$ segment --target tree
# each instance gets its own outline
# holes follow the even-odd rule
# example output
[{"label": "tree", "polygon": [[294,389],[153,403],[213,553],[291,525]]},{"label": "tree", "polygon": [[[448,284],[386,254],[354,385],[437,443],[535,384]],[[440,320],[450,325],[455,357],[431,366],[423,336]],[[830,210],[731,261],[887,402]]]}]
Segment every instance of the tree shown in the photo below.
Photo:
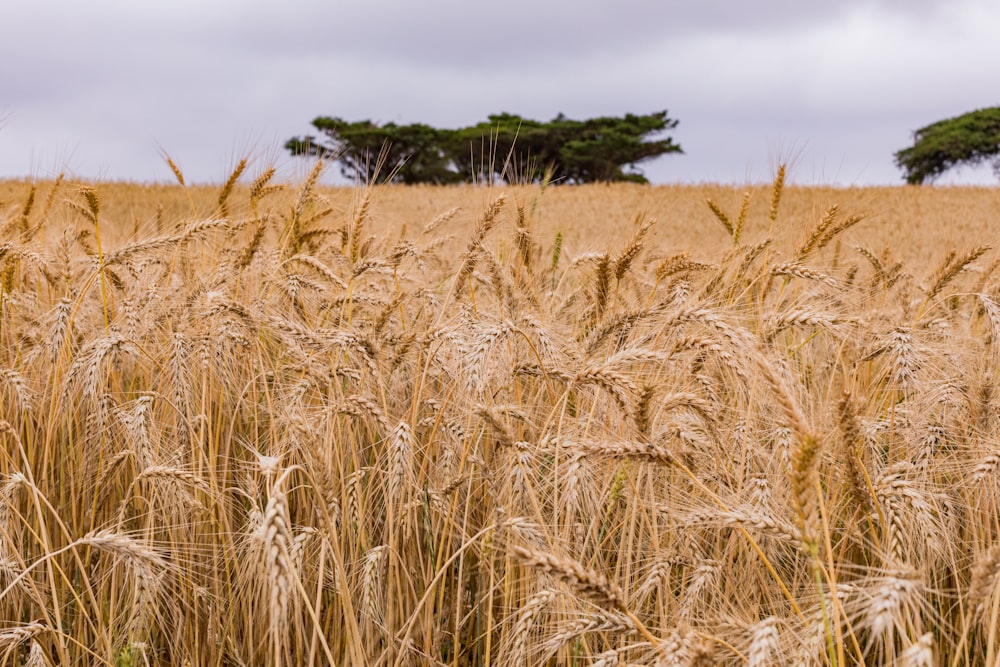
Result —
[{"label": "tree", "polygon": [[502,180],[532,182],[540,180],[544,175],[547,167],[552,166],[558,159],[557,151],[553,151],[551,145],[560,141],[553,123],[545,123],[524,118],[513,114],[504,113],[489,116],[488,120],[469,127],[449,131],[449,147],[454,169],[464,180],[475,181],[498,178]]},{"label": "tree", "polygon": [[637,164],[664,154],[683,151],[670,137],[654,138],[658,134],[676,127],[678,121],[668,118],[666,110],[644,115],[627,114],[623,117],[601,117],[582,121],[569,119],[561,114],[549,122],[541,122],[506,113],[489,116],[488,120],[469,127],[456,129],[435,129],[423,124],[399,125],[392,123],[379,125],[370,121],[349,122],[339,118],[319,117],[311,123],[326,136],[321,143],[313,136],[291,138],[285,146],[294,155],[314,155],[339,160],[345,177],[373,181],[377,176],[401,183],[448,183],[494,179],[523,182],[536,182],[546,178],[568,183],[607,181],[647,182]]},{"label": "tree", "polygon": [[309,155],[340,161],[342,174],[347,178],[373,182],[378,178],[390,176],[395,183],[452,183],[459,180],[450,168],[450,161],[441,142],[443,138],[439,130],[423,124],[414,124],[402,126],[390,123],[381,126],[370,121],[349,122],[335,117],[319,117],[312,122],[313,126],[325,134],[328,142],[319,144],[314,136],[290,139],[285,145],[292,155]]},{"label": "tree", "polygon": [[895,164],[903,170],[906,182],[910,184],[922,184],[935,179],[949,169],[959,165],[977,165],[992,158],[994,171],[1000,179],[1000,107],[991,107],[967,113],[957,117],[936,122],[914,132],[914,145],[895,153]]},{"label": "tree", "polygon": [[[567,178],[578,182],[595,181],[623,181],[647,182],[642,173],[634,169],[634,164],[671,152],[681,152],[680,147],[669,138],[655,141],[646,140],[646,136],[676,127],[677,121],[668,119],[664,112],[640,116],[629,114],[622,119],[605,117],[585,121],[574,127],[573,138],[562,145],[560,152],[560,163],[568,169]],[[626,172],[621,168],[627,164],[633,170]]]}]

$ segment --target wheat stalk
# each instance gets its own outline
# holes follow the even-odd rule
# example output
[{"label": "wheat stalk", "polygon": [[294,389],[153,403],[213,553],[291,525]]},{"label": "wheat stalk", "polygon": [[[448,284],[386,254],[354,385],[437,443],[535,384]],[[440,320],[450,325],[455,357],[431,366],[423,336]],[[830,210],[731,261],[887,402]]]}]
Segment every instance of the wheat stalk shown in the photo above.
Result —
[{"label": "wheat stalk", "polygon": [[751,629],[752,638],[748,652],[747,667],[768,667],[777,657],[779,645],[778,621],[776,617],[770,616],[756,623]]},{"label": "wheat stalk", "polygon": [[871,494],[869,490],[870,484],[861,459],[861,451],[862,437],[851,395],[845,392],[838,405],[839,425],[842,438],[842,459],[846,467],[848,486],[852,499],[862,511],[866,515],[870,514],[873,508]]},{"label": "wheat stalk", "polygon": [[918,606],[924,591],[923,581],[917,572],[912,570],[893,570],[886,573],[878,579],[866,609],[863,624],[876,639],[885,641],[887,645],[891,645],[891,638],[896,631],[904,632],[906,619],[910,610]]},{"label": "wheat stalk", "polygon": [[49,629],[45,624],[36,621],[26,625],[0,630],[0,648],[3,648],[5,656],[10,654],[17,646],[34,638]]},{"label": "wheat stalk", "polygon": [[230,174],[223,186],[218,197],[217,210],[221,218],[230,218],[230,210],[228,204],[228,200],[236,183],[246,168],[248,163],[248,158],[243,156],[239,161]]},{"label": "wheat stalk", "polygon": [[769,206],[768,218],[772,223],[777,220],[779,206],[784,190],[786,174],[786,164],[781,164],[778,168],[773,184],[772,193]]},{"label": "wheat stalk", "polygon": [[731,237],[735,237],[736,235],[735,226],[723,209],[712,199],[706,199],[706,203],[716,218],[723,226]]},{"label": "wheat stalk", "polygon": [[797,263],[783,263],[771,267],[771,275],[782,276],[796,277],[817,282],[831,287],[837,289],[843,289],[844,285],[840,281],[833,277]]},{"label": "wheat stalk", "polygon": [[284,470],[269,489],[267,503],[253,537],[262,558],[256,565],[259,575],[266,584],[268,631],[272,647],[272,655],[276,665],[283,662],[288,640],[286,636],[291,615],[296,603],[297,587],[295,581],[297,571],[292,554],[294,543],[287,495],[282,487],[295,468],[289,468]]},{"label": "wheat stalk", "polygon": [[593,632],[611,632],[627,636],[636,633],[636,628],[630,620],[622,615],[605,612],[598,612],[585,615],[581,615],[575,620],[563,624],[541,644],[541,649],[537,657],[540,660],[545,660],[567,644],[585,634]]},{"label": "wheat stalk", "polygon": [[365,557],[362,579],[362,592],[361,609],[366,619],[373,622],[379,621],[382,616],[381,607],[384,596],[380,593],[381,579],[381,572],[388,547],[383,545],[370,549]]},{"label": "wheat stalk", "polygon": [[543,613],[545,608],[556,598],[556,592],[550,589],[543,589],[528,599],[518,612],[517,619],[511,632],[511,647],[505,662],[512,667],[525,664],[528,654],[528,645],[530,634],[538,616]]},{"label": "wheat stalk", "polygon": [[563,446],[573,453],[585,456],[592,456],[616,459],[634,459],[664,465],[670,465],[678,461],[674,454],[662,446],[646,442],[640,442],[618,441],[619,442],[563,442]]},{"label": "wheat stalk", "polygon": [[610,263],[613,267],[613,271],[616,281],[621,281],[644,246],[644,238],[655,223],[655,218],[637,218],[637,228],[629,242],[622,251],[612,259]]},{"label": "wheat stalk", "polygon": [[934,657],[934,634],[929,632],[920,636],[918,640],[905,649],[899,656],[899,662],[902,667],[935,667],[936,663]]},{"label": "wheat stalk", "polygon": [[555,577],[571,586],[576,592],[609,611],[620,611],[654,646],[658,643],[641,622],[635,617],[627,606],[625,594],[618,586],[596,571],[585,567],[574,560],[531,548],[514,545],[510,547],[511,555],[524,565]]},{"label": "wheat stalk", "polygon": [[25,667],[48,667],[50,663],[43,648],[39,642],[32,640],[26,661],[25,662]]},{"label": "wheat stalk", "polygon": [[969,588],[969,597],[974,601],[982,602],[990,598],[994,592],[997,576],[1000,572],[1000,544],[994,544],[975,564],[972,570],[972,576]]},{"label": "wheat stalk", "polygon": [[974,262],[992,248],[988,244],[974,248],[964,255],[956,257],[954,253],[950,254],[938,268],[932,276],[927,293],[928,299],[933,299],[970,264]]}]

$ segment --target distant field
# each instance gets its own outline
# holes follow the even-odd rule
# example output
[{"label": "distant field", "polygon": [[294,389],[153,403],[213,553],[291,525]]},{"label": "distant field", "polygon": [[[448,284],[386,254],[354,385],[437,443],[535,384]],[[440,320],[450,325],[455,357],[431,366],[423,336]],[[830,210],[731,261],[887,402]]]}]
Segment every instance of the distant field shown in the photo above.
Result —
[{"label": "distant field", "polygon": [[[827,208],[837,203],[845,214],[863,214],[866,220],[842,239],[842,243],[862,242],[878,250],[887,245],[907,260],[932,261],[952,246],[959,247],[999,228],[1000,188],[968,187],[899,187],[851,188],[787,187],[782,197],[780,219],[770,231],[782,240],[793,242],[802,231],[817,222]],[[621,229],[642,212],[657,219],[650,243],[666,251],[675,248],[712,253],[728,246],[727,235],[704,202],[710,197],[734,215],[747,188],[715,186],[678,186],[594,185],[574,187],[550,187],[542,194],[538,187],[503,188],[525,205],[535,207],[533,221],[541,241],[548,242],[560,230],[571,247],[584,251],[599,246],[608,229]],[[180,224],[192,217],[192,200],[198,215],[211,215],[219,196],[219,187],[149,186],[106,182],[99,185],[111,234],[135,235],[137,226],[141,234],[155,234],[157,209],[166,225]],[[446,229],[458,237],[468,229],[490,198],[492,190],[470,187],[389,186],[376,190],[373,212],[379,229],[415,232],[436,215],[457,206],[464,210]],[[320,188],[316,190],[334,208],[326,222],[339,225],[349,215],[358,191],[352,188]],[[761,222],[769,207],[770,186],[751,188],[750,218],[759,222],[748,226],[747,233],[752,240],[766,235],[772,225]],[[10,216],[25,203],[31,185],[25,182],[0,181],[0,209]],[[53,206],[53,220],[72,220],[62,200],[72,188],[66,187]],[[237,185],[231,205],[236,212],[246,212],[246,187]],[[287,204],[287,197],[266,200],[265,208]],[[43,199],[52,183],[37,183],[38,197]]]},{"label": "distant field", "polygon": [[310,181],[276,186],[264,173],[218,188],[0,181],[0,664],[57,665],[753,665],[995,665],[1000,657],[1000,283],[997,241],[1000,188],[785,188],[782,181],[758,188],[632,186],[325,189]]}]

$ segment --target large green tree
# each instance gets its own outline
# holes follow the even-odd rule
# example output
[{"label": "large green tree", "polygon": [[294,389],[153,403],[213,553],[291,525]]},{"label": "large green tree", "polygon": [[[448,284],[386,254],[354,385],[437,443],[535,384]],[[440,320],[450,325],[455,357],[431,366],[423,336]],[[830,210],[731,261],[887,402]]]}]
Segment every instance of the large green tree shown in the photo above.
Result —
[{"label": "large green tree", "polygon": [[624,181],[647,182],[637,164],[667,153],[683,151],[670,137],[657,137],[678,124],[663,111],[649,114],[574,120],[561,115],[546,123],[506,113],[491,116],[485,121],[469,127],[454,129],[436,129],[423,124],[403,125],[374,123],[368,120],[352,122],[330,117],[316,118],[312,124],[324,137],[307,136],[290,139],[285,146],[294,155],[313,155],[339,160],[345,177],[373,181],[378,178],[404,183],[449,183],[490,179],[523,182],[539,181],[545,178],[568,183]]},{"label": "large green tree", "polygon": [[992,107],[974,111],[955,117],[933,123],[914,132],[914,145],[895,153],[895,163],[903,170],[906,183],[921,184],[935,179],[951,168],[960,165],[977,165],[992,159],[994,172],[1000,177],[1000,107]]},{"label": "large green tree", "polygon": [[296,137],[289,140],[285,146],[293,155],[311,155],[340,161],[342,174],[349,179],[373,183],[380,177],[403,183],[452,183],[460,180],[450,166],[450,158],[441,131],[423,124],[398,125],[391,123],[379,125],[368,120],[353,122],[334,117],[318,117],[311,124],[325,135],[325,141],[318,141],[315,136]]}]

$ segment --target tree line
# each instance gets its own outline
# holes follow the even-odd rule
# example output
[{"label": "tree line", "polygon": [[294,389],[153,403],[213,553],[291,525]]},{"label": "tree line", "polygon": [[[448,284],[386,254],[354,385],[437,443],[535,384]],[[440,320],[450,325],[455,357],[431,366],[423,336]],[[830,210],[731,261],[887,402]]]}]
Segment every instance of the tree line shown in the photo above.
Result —
[{"label": "tree line", "polygon": [[649,182],[636,165],[664,154],[684,152],[670,136],[658,136],[676,127],[679,121],[669,118],[666,110],[643,115],[631,114],[575,120],[560,114],[546,123],[507,113],[493,115],[473,126],[455,129],[442,129],[423,124],[376,123],[370,120],[349,121],[336,117],[321,116],[312,121],[312,125],[323,136],[310,135],[289,139],[284,146],[294,155],[309,155],[340,161],[342,174],[349,179],[376,182],[449,184],[481,181],[586,183],[593,182]]},{"label": "tree line", "polygon": [[[284,146],[294,155],[316,156],[338,161],[345,178],[366,182],[453,184],[463,182],[555,182],[576,184],[594,182],[649,182],[637,165],[665,154],[684,152],[670,136],[662,136],[679,124],[664,111],[576,120],[561,114],[549,121],[538,121],[507,113],[492,115],[485,121],[465,128],[442,129],[419,123],[406,124],[348,121],[338,117],[320,116],[311,122],[320,135],[313,134],[289,139]],[[913,132],[913,145],[893,154],[907,184],[930,183],[952,168],[989,162],[1000,179],[1000,107],[989,107],[932,123]]]}]

